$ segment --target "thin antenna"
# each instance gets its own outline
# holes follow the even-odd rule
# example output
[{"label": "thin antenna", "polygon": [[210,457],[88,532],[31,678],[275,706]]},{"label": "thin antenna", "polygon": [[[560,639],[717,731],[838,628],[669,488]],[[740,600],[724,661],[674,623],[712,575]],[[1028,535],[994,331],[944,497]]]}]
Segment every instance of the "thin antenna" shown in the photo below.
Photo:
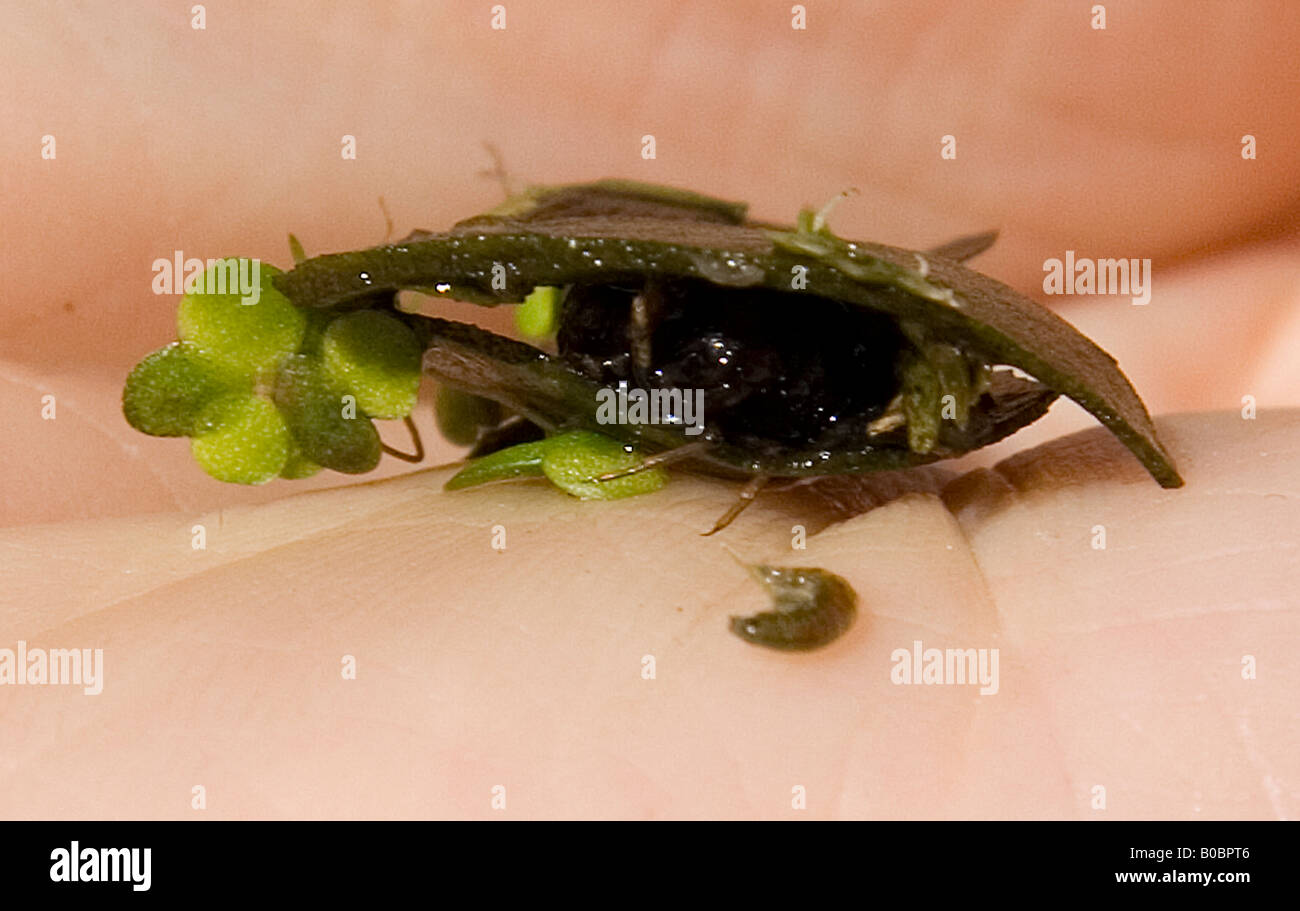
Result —
[{"label": "thin antenna", "polygon": [[648,457],[640,463],[629,468],[597,476],[589,480],[602,483],[634,475],[658,466],[670,464],[692,456],[712,446],[710,441],[700,441],[683,445],[673,449]]}]

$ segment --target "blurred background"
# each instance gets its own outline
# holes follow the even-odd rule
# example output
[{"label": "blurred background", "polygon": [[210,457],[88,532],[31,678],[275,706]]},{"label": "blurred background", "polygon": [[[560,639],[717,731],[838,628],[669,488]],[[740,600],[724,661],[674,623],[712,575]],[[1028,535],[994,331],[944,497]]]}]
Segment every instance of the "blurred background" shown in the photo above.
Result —
[{"label": "blurred background", "polygon": [[[642,2],[635,4],[510,1],[299,4],[280,2],[0,4],[0,297],[1,525],[169,510],[206,510],[354,480],[326,472],[309,481],[243,488],[212,481],[190,460],[187,441],[143,437],[120,417],[121,382],[140,357],[174,338],[176,297],[151,293],[155,258],[250,256],[287,268],[290,230],[312,254],[370,246],[385,239],[384,198],[398,238],[414,228],[440,229],[501,201],[484,142],[497,146],[516,185],[621,177],[674,184],[750,203],[755,217],[783,221],[851,186],[862,193],[836,209],[831,225],[840,235],[922,249],[975,230],[1001,229],[999,244],[971,264],[1050,305],[1117,358],[1153,413],[1239,408],[1248,394],[1263,408],[1300,405],[1300,140],[1300,4],[1283,0],[1156,2]],[[1128,296],[1048,297],[1042,291],[1044,261],[1072,250],[1080,257],[1151,258],[1152,302],[1134,307]],[[962,463],[984,462],[1095,422],[1071,402],[1059,402],[1045,421]],[[442,313],[508,330],[509,312],[449,306]],[[427,405],[418,416],[435,465],[461,453],[437,439]],[[56,419],[41,418],[44,395],[56,396]],[[389,442],[406,446],[400,424],[383,427]],[[414,469],[389,459],[373,477]],[[344,135],[355,137],[356,160],[340,156]],[[945,135],[954,138],[955,158],[940,157]],[[644,136],[654,136],[655,158],[643,158]],[[1242,157],[1245,136],[1254,136],[1255,158]]]}]

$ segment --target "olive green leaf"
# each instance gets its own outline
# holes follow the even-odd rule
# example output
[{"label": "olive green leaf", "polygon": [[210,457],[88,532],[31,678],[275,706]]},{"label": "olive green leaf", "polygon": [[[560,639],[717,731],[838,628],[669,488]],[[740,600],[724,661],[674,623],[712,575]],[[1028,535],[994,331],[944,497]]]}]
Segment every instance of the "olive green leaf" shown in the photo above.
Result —
[{"label": "olive green leaf", "polygon": [[215,398],[239,388],[242,381],[238,373],[226,370],[204,357],[192,344],[175,342],[147,355],[129,374],[123,391],[123,409],[125,417],[132,426],[145,433],[157,436],[189,436],[194,432],[202,409]]},{"label": "olive green leaf", "polygon": [[[534,191],[443,233],[371,249],[311,258],[273,281],[300,306],[331,307],[398,289],[440,287],[451,297],[487,305],[517,303],[535,287],[612,282],[630,277],[703,280],[717,285],[814,294],[922,325],[927,341],[955,346],[984,365],[1010,365],[1034,378],[1026,381],[996,371],[978,402],[967,406],[967,427],[944,420],[929,452],[910,448],[906,427],[886,428],[866,445],[822,459],[817,452],[784,452],[776,459],[720,444],[699,460],[738,474],[762,472],[783,476],[897,468],[957,455],[1000,438],[1042,415],[1057,394],[1067,395],[1093,414],[1133,452],[1164,487],[1183,483],[1138,396],[1110,356],[1055,314],[999,282],[966,268],[950,256],[840,239],[804,218],[803,230],[743,221],[744,206],[670,189],[604,182]],[[427,369],[446,383],[497,400],[550,430],[589,429],[660,450],[687,442],[680,428],[597,427],[592,416],[592,385],[533,347],[521,351],[488,334],[466,333],[445,321],[431,321]],[[491,263],[507,263],[509,278],[504,288],[492,282]],[[808,291],[791,291],[790,275],[803,269]],[[963,258],[980,243],[941,249]],[[933,434],[923,426],[915,441],[924,446]]]},{"label": "olive green leaf", "polygon": [[382,455],[382,446],[377,432],[368,416],[347,399],[345,388],[333,382],[333,377],[326,367],[310,355],[293,355],[285,360],[278,371],[273,400],[282,412],[302,455],[312,462],[339,472],[354,474],[370,471],[377,465]]},{"label": "olive green leaf", "polygon": [[498,427],[504,418],[500,404],[493,400],[474,395],[446,386],[439,386],[435,394],[434,403],[435,415],[438,429],[448,441],[461,446],[473,446],[485,431]]},{"label": "olive green leaf", "polygon": [[515,445],[473,461],[445,484],[447,490],[463,489],[492,481],[543,475],[558,487],[574,496],[584,499],[612,500],[635,496],[662,488],[668,481],[666,470],[656,467],[605,481],[596,480],[601,476],[630,469],[640,465],[641,459],[634,448],[599,433],[576,431],[548,437],[542,440]]},{"label": "olive green leaf", "polygon": [[420,368],[422,349],[415,335],[405,323],[396,317],[374,310],[361,310],[336,317],[325,330],[321,342],[321,357],[325,368],[342,388],[354,390],[359,405],[368,415],[378,418],[398,418],[409,414],[415,406],[421,377]]}]

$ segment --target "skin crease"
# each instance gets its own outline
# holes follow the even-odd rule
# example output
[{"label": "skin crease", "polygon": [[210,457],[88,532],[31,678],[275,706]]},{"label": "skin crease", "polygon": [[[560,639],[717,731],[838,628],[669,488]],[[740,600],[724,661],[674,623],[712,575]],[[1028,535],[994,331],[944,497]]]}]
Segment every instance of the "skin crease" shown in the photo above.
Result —
[{"label": "skin crease", "polygon": [[[0,646],[103,647],[105,690],[93,699],[67,687],[0,689],[0,768],[0,817],[480,817],[1293,818],[1300,808],[1296,662],[1297,396],[1296,80],[1300,9],[1260,3],[1112,7],[1106,32],[1088,29],[1086,7],[1036,3],[908,4],[890,12],[810,3],[808,32],[789,30],[789,6],[509,4],[507,30],[491,31],[487,4],[442,5],[416,14],[377,5],[329,11],[304,23],[298,8],[209,4],[207,31],[193,31],[182,8],[37,6],[13,11],[0,48],[14,91],[0,93],[6,140],[0,250],[0,391],[8,426],[0,451],[8,472],[0,533]],[[349,478],[241,490],[203,477],[181,442],[143,438],[122,421],[117,397],[129,366],[174,336],[175,298],[149,293],[155,256],[246,254],[287,266],[286,230],[296,231],[310,253],[361,247],[383,238],[382,194],[401,235],[413,227],[439,228],[499,201],[499,187],[479,178],[489,138],[523,182],[632,176],[750,200],[758,217],[782,220],[852,184],[863,191],[833,217],[838,233],[921,248],[992,226],[1004,236],[975,266],[1029,293],[1041,287],[1043,259],[1060,255],[1153,257],[1156,292],[1145,309],[1116,297],[1074,298],[1058,309],[1117,358],[1149,405],[1188,485],[1165,492],[1091,418],[1067,401],[1014,439],[954,465],[827,492],[765,496],[719,538],[699,538],[734,495],[734,485],[684,476],[647,498],[583,504],[537,482],[442,494],[450,469],[290,496]],[[757,650],[727,633],[727,616],[764,609],[761,590],[726,550],[749,562],[821,566],[846,578],[860,595],[855,626],[828,649],[801,656]],[[890,684],[891,651],[925,646],[1000,649],[1000,690]],[[508,326],[508,313],[445,307],[439,314]],[[339,160],[342,134],[357,136],[358,160]],[[957,161],[939,159],[941,135],[957,135]],[[40,395],[57,395],[57,420],[40,420]],[[1244,132],[1258,135],[1259,159],[1240,159]],[[431,465],[457,458],[457,449],[434,442]],[[57,136],[57,160],[38,157],[45,133]],[[1241,419],[1242,395],[1257,397],[1259,418]],[[656,135],[657,159],[639,157],[644,133]],[[793,525],[807,527],[807,550],[791,550]],[[356,657],[357,679],[340,679],[343,655]],[[207,549],[191,549],[193,525],[206,526]],[[490,809],[493,786],[506,787],[506,810]],[[1259,679],[1242,679],[1243,656],[1254,656]],[[207,809],[190,809],[194,786],[206,788]],[[791,809],[794,787],[806,789],[807,810]]]}]

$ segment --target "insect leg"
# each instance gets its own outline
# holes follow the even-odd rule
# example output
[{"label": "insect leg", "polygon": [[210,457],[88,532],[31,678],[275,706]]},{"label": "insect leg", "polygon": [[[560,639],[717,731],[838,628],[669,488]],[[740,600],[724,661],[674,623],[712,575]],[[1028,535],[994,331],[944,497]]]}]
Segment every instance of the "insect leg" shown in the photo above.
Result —
[{"label": "insect leg", "polygon": [[698,454],[712,445],[707,440],[686,444],[679,447],[648,457],[639,464],[630,468],[601,475],[591,479],[598,482],[605,482],[615,480],[642,472],[658,466],[667,465]]},{"label": "insect leg", "polygon": [[424,448],[417,428],[412,418],[408,415],[403,419],[412,438],[415,451],[414,453],[405,453],[390,447],[381,441],[381,447],[383,451],[401,460],[413,463],[421,462],[424,457]]},{"label": "insect leg", "polygon": [[702,534],[702,536],[710,536],[724,529],[750,505],[758,493],[769,482],[769,476],[759,474],[751,478],[742,489],[736,501],[717,521],[711,530]]}]

